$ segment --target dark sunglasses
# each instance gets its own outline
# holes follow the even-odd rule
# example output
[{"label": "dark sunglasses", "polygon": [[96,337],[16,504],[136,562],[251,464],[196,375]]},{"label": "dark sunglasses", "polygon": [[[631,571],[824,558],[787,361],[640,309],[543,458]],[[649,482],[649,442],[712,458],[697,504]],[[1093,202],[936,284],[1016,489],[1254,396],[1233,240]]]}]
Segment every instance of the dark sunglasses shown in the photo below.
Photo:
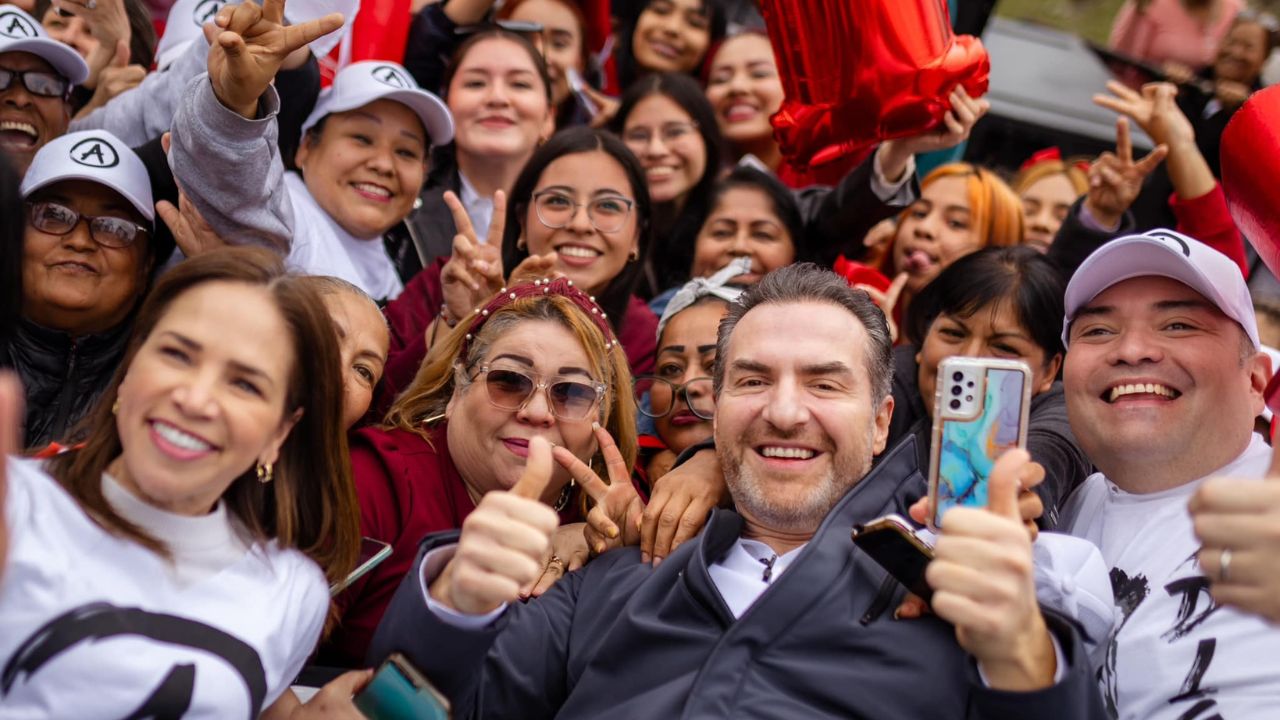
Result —
[{"label": "dark sunglasses", "polygon": [[565,379],[537,380],[520,371],[481,365],[473,379],[480,374],[485,374],[485,387],[491,404],[500,409],[513,412],[523,410],[538,389],[543,390],[553,415],[561,420],[578,421],[588,418],[597,406],[606,391],[605,385]]},{"label": "dark sunglasses", "polygon": [[73,209],[59,203],[48,201],[26,202],[30,224],[39,231],[53,235],[64,236],[72,232],[82,219],[87,221],[91,237],[97,244],[111,248],[125,248],[136,242],[140,235],[144,235],[149,231],[144,227],[127,219],[109,216],[94,216],[84,215]]},{"label": "dark sunglasses", "polygon": [[38,96],[64,98],[71,87],[69,81],[56,73],[41,71],[21,71],[0,68],[0,91],[8,90],[12,85],[15,79],[19,79],[27,91]]}]

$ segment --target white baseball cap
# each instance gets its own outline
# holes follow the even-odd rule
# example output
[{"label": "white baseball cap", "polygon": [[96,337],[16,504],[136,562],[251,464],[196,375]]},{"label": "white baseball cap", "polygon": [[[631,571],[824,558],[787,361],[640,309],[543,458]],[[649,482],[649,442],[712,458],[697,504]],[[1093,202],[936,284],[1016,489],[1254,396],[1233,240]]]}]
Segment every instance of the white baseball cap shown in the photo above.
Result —
[{"label": "white baseball cap", "polygon": [[1243,328],[1255,347],[1261,346],[1251,297],[1239,266],[1224,254],[1188,236],[1166,229],[1155,229],[1142,234],[1126,236],[1108,242],[1089,256],[1074,273],[1066,289],[1062,341],[1067,347],[1070,326],[1077,312],[1103,291],[1124,280],[1147,276],[1159,276],[1176,280],[1197,291]]},{"label": "white baseball cap", "polygon": [[150,180],[145,166],[140,158],[122,141],[105,130],[92,130],[66,134],[51,141],[37,152],[21,184],[20,191],[24,199],[43,187],[66,180],[85,180],[109,187],[124,197],[149,221],[154,222],[154,208]]},{"label": "white baseball cap", "polygon": [[38,21],[18,7],[8,4],[0,4],[0,54],[15,52],[24,52],[36,55],[47,62],[73,85],[79,85],[88,78],[89,69],[84,59],[70,46],[49,37]]},{"label": "white baseball cap", "polygon": [[[157,70],[163,70],[184,53],[193,42],[203,35],[203,24],[212,22],[220,9],[226,4],[234,4],[239,0],[178,0],[170,8],[164,32],[157,45],[155,53]],[[301,24],[335,12],[342,13],[344,17],[344,28],[318,38],[309,44],[316,58],[325,58],[349,31],[359,9],[359,0],[289,0],[285,12],[285,19],[290,24]]]},{"label": "white baseball cap", "polygon": [[356,109],[380,99],[388,99],[404,104],[416,113],[425,127],[430,145],[437,146],[446,144],[452,140],[454,128],[451,115],[447,107],[439,97],[420,88],[405,68],[391,61],[369,60],[351,64],[337,74],[331,87],[321,92],[314,109],[301,127],[304,134],[327,115]]}]

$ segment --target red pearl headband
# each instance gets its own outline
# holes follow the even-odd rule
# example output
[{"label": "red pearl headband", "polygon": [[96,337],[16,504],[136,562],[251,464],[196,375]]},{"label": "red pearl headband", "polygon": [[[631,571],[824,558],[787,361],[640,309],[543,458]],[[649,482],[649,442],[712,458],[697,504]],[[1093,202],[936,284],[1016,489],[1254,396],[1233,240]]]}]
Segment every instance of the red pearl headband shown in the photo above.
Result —
[{"label": "red pearl headband", "polygon": [[579,307],[601,332],[605,339],[605,351],[619,344],[607,320],[607,315],[591,296],[574,286],[573,281],[565,278],[554,279],[541,279],[508,288],[504,287],[485,305],[474,310],[459,354],[459,358],[465,358],[473,340],[483,325],[492,315],[503,307],[519,299],[553,294],[563,296]]}]

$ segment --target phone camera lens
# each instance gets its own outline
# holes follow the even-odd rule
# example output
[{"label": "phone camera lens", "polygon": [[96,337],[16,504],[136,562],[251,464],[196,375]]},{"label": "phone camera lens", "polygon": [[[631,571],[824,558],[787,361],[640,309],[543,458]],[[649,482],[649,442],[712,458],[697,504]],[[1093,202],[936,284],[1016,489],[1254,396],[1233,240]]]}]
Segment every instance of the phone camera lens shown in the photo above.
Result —
[{"label": "phone camera lens", "polygon": [[962,388],[957,385],[951,387],[951,394],[954,396],[958,396],[962,393]]},{"label": "phone camera lens", "polygon": [[973,381],[969,381],[967,384],[968,387],[972,388],[974,387],[974,383]]},{"label": "phone camera lens", "polygon": [[954,399],[950,401],[950,406],[952,410],[957,410],[961,407],[961,403],[959,399]]},{"label": "phone camera lens", "polygon": [[962,372],[956,371],[958,372],[953,373],[953,381],[959,382],[965,378]]},{"label": "phone camera lens", "polygon": [[973,401],[973,397],[970,395],[971,396],[966,396],[965,400],[971,402]]}]

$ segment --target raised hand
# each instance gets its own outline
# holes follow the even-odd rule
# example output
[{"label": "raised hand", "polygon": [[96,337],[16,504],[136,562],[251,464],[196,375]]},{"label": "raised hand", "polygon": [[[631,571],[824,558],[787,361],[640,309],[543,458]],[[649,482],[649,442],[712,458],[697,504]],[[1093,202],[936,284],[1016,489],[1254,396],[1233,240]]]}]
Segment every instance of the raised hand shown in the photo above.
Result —
[{"label": "raised hand", "polygon": [[53,3],[59,11],[80,17],[99,44],[86,60],[89,67],[89,75],[83,86],[97,90],[102,79],[102,72],[119,60],[118,45],[123,44],[125,51],[123,66],[127,64],[129,56],[128,50],[131,39],[131,30],[124,0],[96,0],[92,3],[73,0]]},{"label": "raised hand", "polygon": [[1158,144],[1164,144],[1172,148],[1184,143],[1195,144],[1194,128],[1176,104],[1177,87],[1170,83],[1147,83],[1139,93],[1117,81],[1109,81],[1105,87],[1112,95],[1098,94],[1092,99],[1095,104],[1130,118]]},{"label": "raised hand", "polygon": [[867,293],[885,315],[891,339],[896,342],[899,336],[899,331],[894,318],[896,307],[901,298],[902,293],[911,276],[906,272],[901,272],[894,279],[884,292],[868,284],[856,284],[854,287]]},{"label": "raised hand", "polygon": [[1031,542],[1023,525],[1018,502],[1019,487],[1043,476],[1043,468],[1032,461],[1026,450],[1016,449],[1007,452],[996,461],[989,482],[989,501],[987,509],[957,507],[946,512],[942,519],[942,532],[935,545],[935,558],[926,569],[926,579],[934,591],[932,606],[935,613],[955,626],[958,643],[977,659],[986,679],[994,689],[1009,691],[1032,691],[1052,685],[1056,667],[1055,651],[1036,599]]},{"label": "raised hand", "polygon": [[519,481],[508,491],[489,491],[463,523],[461,535],[454,555],[444,570],[430,586],[430,594],[437,601],[461,613],[481,615],[521,598],[523,589],[535,583],[543,574],[551,546],[551,539],[559,524],[559,518],[551,508],[540,500],[552,476],[551,447],[544,438],[536,437],[530,440],[526,467]]},{"label": "raised hand", "polygon": [[1139,161],[1134,160],[1128,119],[1121,117],[1116,120],[1116,153],[1104,152],[1091,165],[1088,172],[1089,186],[1085,201],[1085,207],[1105,228],[1117,228],[1122,217],[1138,196],[1146,179],[1159,165],[1169,153],[1168,145],[1159,145]]},{"label": "raised hand", "polygon": [[[189,200],[185,193],[179,189],[179,202],[177,206],[165,199],[156,203],[157,213],[170,230],[178,247],[187,258],[193,258],[211,251],[227,246],[226,242],[211,228],[195,206]],[[170,149],[170,133],[166,132],[161,137],[162,147],[167,156]]]},{"label": "raised hand", "polygon": [[941,126],[916,136],[885,141],[879,149],[881,169],[888,181],[895,182],[901,177],[909,158],[917,154],[952,148],[967,140],[974,126],[990,109],[989,100],[971,98],[962,86],[957,86],[950,95],[951,109],[944,114]]},{"label": "raised hand", "polygon": [[450,323],[455,323],[483,304],[503,286],[501,247],[506,217],[506,194],[502,191],[495,192],[493,213],[486,242],[481,242],[462,203],[454,193],[449,190],[443,197],[452,214],[457,233],[454,238],[452,254],[441,270],[441,280],[445,306],[443,310]]},{"label": "raised hand", "polygon": [[98,108],[104,106],[113,98],[139,85],[148,73],[141,65],[128,65],[130,53],[127,41],[118,39],[115,53],[106,67],[102,68],[98,76],[95,91],[89,102],[77,112],[76,118],[87,116]]},{"label": "raised hand", "polygon": [[588,513],[587,526],[584,533],[588,546],[593,554],[599,554],[619,546],[639,544],[639,520],[645,506],[631,482],[630,471],[609,432],[598,424],[592,424],[606,466],[609,482],[605,483],[589,466],[564,447],[556,447],[553,452],[554,460],[568,471],[583,490],[591,497],[595,504]]},{"label": "raised hand", "polygon": [[1202,571],[1211,582],[1211,593],[1216,602],[1256,614],[1274,623],[1280,623],[1280,451],[1273,451],[1272,461],[1265,481],[1216,478],[1205,481],[1191,498],[1188,506],[1193,520],[1195,534],[1202,544],[1198,559]]},{"label": "raised hand", "polygon": [[728,490],[718,458],[714,450],[707,449],[698,452],[655,482],[649,501],[641,517],[641,556],[643,562],[651,562],[656,566],[682,543],[695,537],[705,525],[709,512],[728,498]]},{"label": "raised hand", "polygon": [[297,25],[284,25],[284,0],[264,0],[261,6],[250,0],[236,4],[226,5],[217,13],[213,24],[205,24],[204,31],[209,42],[208,73],[216,96],[223,105],[249,119],[256,118],[258,101],[290,53],[341,27],[344,17],[339,13],[332,13],[321,18]]},{"label": "raised hand", "polygon": [[0,579],[3,578],[7,557],[8,535],[5,508],[7,496],[7,465],[8,457],[19,453],[23,405],[23,392],[16,375],[6,371],[0,374]]}]

